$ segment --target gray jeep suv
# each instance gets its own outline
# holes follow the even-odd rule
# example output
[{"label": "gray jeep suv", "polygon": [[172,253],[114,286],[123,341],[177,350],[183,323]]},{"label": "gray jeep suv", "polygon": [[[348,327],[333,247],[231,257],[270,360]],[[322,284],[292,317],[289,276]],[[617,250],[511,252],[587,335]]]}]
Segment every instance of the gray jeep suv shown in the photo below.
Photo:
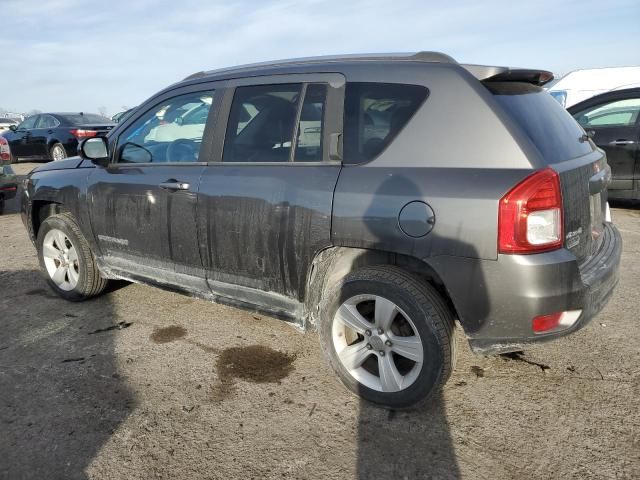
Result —
[{"label": "gray jeep suv", "polygon": [[539,87],[553,77],[544,71],[460,64],[440,53],[423,52],[409,55],[374,55],[299,59],[197,73],[153,96],[105,137],[84,140],[78,157],[41,166],[28,177],[22,198],[23,220],[38,251],[41,268],[51,288],[67,300],[81,301],[101,293],[111,278],[157,285],[218,302],[265,312],[317,331],[328,360],[346,387],[368,400],[396,409],[422,404],[447,381],[454,364],[454,321],[458,320],[474,352],[491,353],[521,349],[525,344],[553,339],[581,328],[604,307],[616,283],[622,245],[619,233],[608,218],[607,193],[611,173],[605,157],[570,115]]}]

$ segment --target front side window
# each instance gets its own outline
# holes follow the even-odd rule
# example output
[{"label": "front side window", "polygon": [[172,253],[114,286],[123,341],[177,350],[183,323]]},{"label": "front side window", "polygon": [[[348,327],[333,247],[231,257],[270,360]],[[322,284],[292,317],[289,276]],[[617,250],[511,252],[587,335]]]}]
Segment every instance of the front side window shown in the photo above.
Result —
[{"label": "front side window", "polygon": [[37,124],[37,128],[53,128],[58,127],[59,123],[53,116],[49,115],[41,115],[38,120]]},{"label": "front side window", "polygon": [[18,129],[22,130],[31,129],[35,127],[35,124],[38,117],[39,116],[36,115],[29,117],[19,124]]},{"label": "front side window", "polygon": [[344,121],[344,158],[347,163],[360,163],[372,159],[388,146],[398,133],[409,121],[426,98],[428,92],[425,87],[416,85],[371,83],[347,83],[346,91]]},{"label": "front side window", "polygon": [[166,100],[150,110],[128,127],[120,137],[118,144],[119,157],[118,162],[125,163],[197,162],[206,124],[214,97],[214,92],[209,91],[183,95]]},{"label": "front side window", "polygon": [[223,162],[288,162],[290,157],[294,127],[297,115],[297,107],[302,88],[302,84],[281,84],[240,87],[235,90],[225,137],[223,157]]},{"label": "front side window", "polygon": [[634,98],[615,101],[602,105],[594,106],[575,115],[576,120],[585,128],[594,127],[618,127],[633,126],[637,122],[640,110],[640,98]]}]

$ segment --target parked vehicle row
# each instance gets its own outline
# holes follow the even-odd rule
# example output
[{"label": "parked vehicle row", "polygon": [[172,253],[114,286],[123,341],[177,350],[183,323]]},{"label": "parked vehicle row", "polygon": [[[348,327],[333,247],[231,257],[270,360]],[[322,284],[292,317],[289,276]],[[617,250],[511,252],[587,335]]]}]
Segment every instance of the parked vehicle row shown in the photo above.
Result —
[{"label": "parked vehicle row", "polygon": [[44,113],[31,116],[18,124],[9,125],[9,130],[1,134],[7,140],[10,150],[11,161],[16,162],[20,160],[58,160],[77,155],[77,148],[80,140],[91,137],[108,133],[114,126],[110,119],[95,114],[80,112],[76,113]]},{"label": "parked vehicle row", "polygon": [[63,298],[79,302],[103,292],[109,279],[120,278],[170,288],[204,298],[269,313],[318,331],[326,357],[346,387],[366,399],[396,409],[427,401],[449,378],[455,357],[454,319],[458,319],[473,350],[479,354],[519,350],[530,343],[550,340],[582,328],[605,306],[617,281],[622,246],[620,234],[609,220],[606,190],[612,176],[605,156],[568,112],[540,87],[553,76],[545,71],[459,64],[444,54],[424,52],[413,55],[382,55],[300,59],[195,74],[153,96],[105,136],[83,140],[80,157],[40,166],[29,175],[21,200],[22,216],[50,287]]}]

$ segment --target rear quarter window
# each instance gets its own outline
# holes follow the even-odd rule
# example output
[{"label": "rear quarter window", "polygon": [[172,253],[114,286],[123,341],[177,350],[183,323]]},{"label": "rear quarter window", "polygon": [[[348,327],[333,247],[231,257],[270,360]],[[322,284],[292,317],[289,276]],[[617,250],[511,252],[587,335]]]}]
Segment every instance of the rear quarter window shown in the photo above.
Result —
[{"label": "rear quarter window", "polygon": [[346,87],[344,119],[344,161],[351,164],[365,162],[374,158],[391,143],[398,133],[409,121],[426,98],[428,93],[427,87],[404,84],[364,83],[349,82]]},{"label": "rear quarter window", "polygon": [[514,122],[522,129],[539,151],[547,164],[552,164],[579,157],[592,152],[593,148],[589,142],[580,140],[584,133],[582,129],[570,114],[548,93],[541,88],[530,84],[514,82],[486,82],[485,86],[493,93],[496,100],[503,108]]}]

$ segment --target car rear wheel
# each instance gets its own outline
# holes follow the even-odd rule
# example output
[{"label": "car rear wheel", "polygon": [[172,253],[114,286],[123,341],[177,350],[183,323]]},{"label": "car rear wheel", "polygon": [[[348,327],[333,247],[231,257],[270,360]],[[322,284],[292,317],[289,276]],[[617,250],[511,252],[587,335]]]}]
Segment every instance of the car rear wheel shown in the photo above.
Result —
[{"label": "car rear wheel", "polygon": [[320,338],[323,349],[331,365],[345,386],[354,393],[369,401],[390,408],[403,408],[416,407],[428,402],[448,379],[452,371],[455,353],[455,342],[453,334],[454,321],[449,308],[435,289],[399,268],[391,266],[378,266],[361,269],[350,274],[329,292],[321,306]]},{"label": "car rear wheel", "polygon": [[62,213],[48,217],[39,228],[36,242],[41,269],[50,287],[60,296],[71,301],[81,301],[97,295],[103,291],[108,281],[100,276],[94,257],[86,240],[72,215],[68,213]]},{"label": "car rear wheel", "polygon": [[67,158],[67,155],[65,150],[61,143],[56,143],[51,147],[50,152],[50,159],[54,161],[63,160],[61,159]]},{"label": "car rear wheel", "polygon": [[5,201],[3,196],[0,196],[0,214],[1,216],[4,212],[5,206]]}]

